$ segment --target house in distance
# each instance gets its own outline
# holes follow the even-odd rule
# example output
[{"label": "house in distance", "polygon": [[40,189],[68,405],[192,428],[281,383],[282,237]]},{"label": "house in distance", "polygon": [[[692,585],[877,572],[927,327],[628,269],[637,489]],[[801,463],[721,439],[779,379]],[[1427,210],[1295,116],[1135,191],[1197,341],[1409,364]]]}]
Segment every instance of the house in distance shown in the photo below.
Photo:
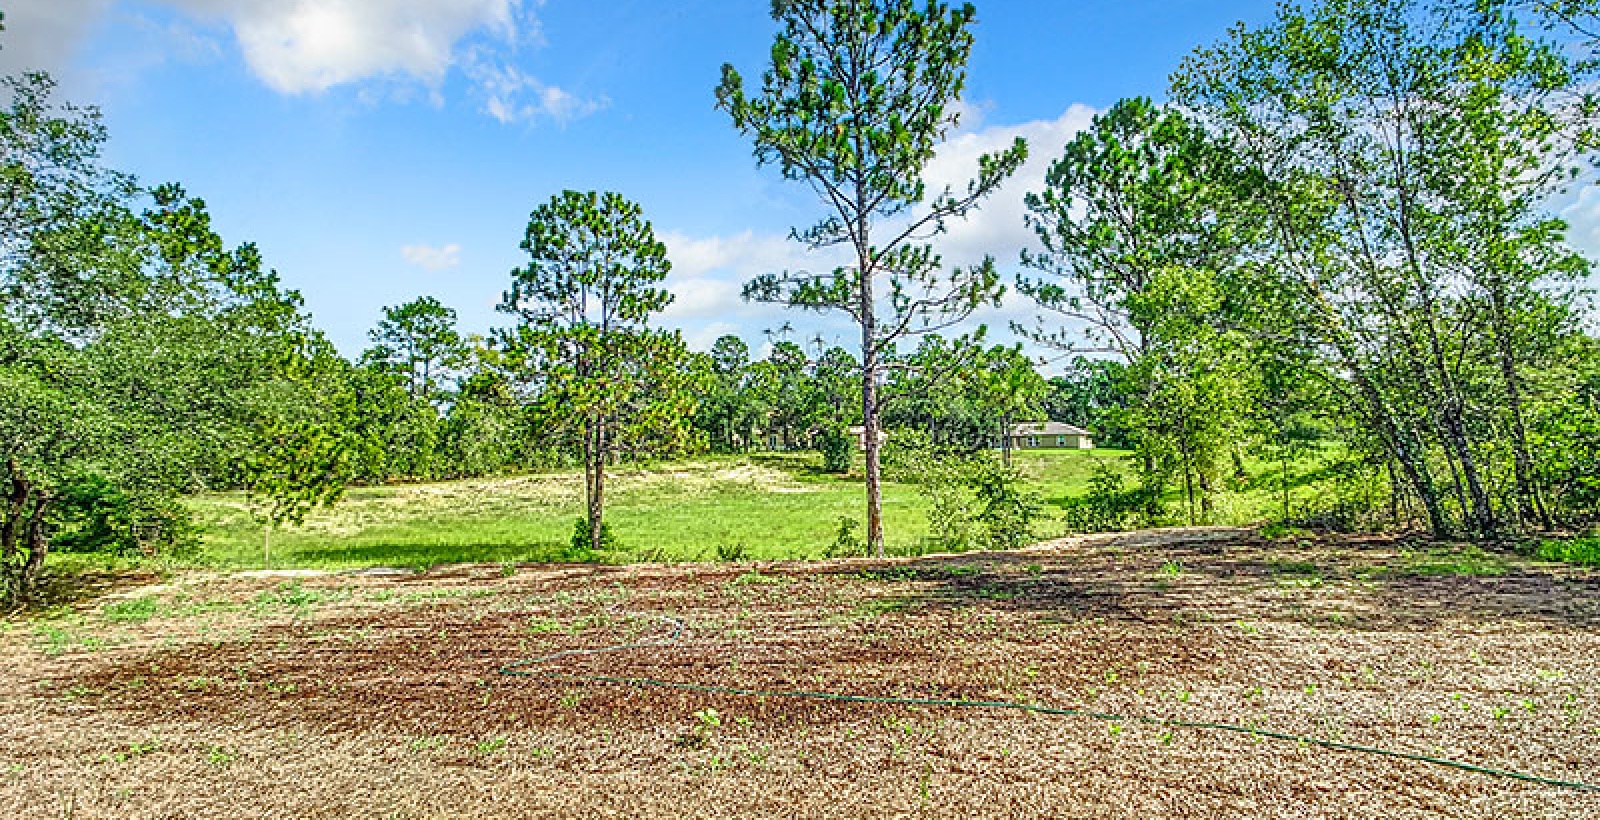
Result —
[{"label": "house in distance", "polygon": [[[848,434],[856,439],[857,447],[858,451],[866,451],[866,434],[865,427],[861,425],[856,425],[848,427]],[[888,437],[888,431],[880,428],[878,432],[878,442],[880,447],[887,443]]]},{"label": "house in distance", "polygon": [[1092,433],[1076,426],[1058,422],[1026,422],[1012,425],[1009,432],[1011,449],[1071,449],[1088,450],[1094,448]]}]

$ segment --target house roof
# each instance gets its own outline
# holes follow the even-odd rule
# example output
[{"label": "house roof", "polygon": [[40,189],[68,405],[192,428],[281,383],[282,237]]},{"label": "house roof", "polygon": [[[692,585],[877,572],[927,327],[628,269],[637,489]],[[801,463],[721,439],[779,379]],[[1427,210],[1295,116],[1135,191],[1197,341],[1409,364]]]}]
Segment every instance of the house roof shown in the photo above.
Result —
[{"label": "house roof", "polygon": [[1027,422],[1012,425],[1010,433],[1013,436],[1061,435],[1084,436],[1092,435],[1089,431],[1072,425],[1058,422]]}]

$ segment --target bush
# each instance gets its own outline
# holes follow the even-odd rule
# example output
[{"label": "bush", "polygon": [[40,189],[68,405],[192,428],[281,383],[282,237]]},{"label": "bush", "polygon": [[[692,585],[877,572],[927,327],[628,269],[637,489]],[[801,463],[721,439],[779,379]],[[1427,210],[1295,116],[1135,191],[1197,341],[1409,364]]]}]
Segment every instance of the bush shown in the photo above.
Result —
[{"label": "bush", "polygon": [[[591,560],[594,556],[589,519],[585,516],[577,521],[569,549],[564,555],[565,559],[582,561]],[[601,549],[608,552],[618,550],[619,542],[610,530],[609,525],[602,521],[601,528]]]},{"label": "bush", "polygon": [[1163,509],[1158,490],[1145,484],[1132,489],[1124,489],[1124,476],[1107,463],[1101,462],[1090,479],[1090,489],[1087,494],[1069,500],[1065,508],[1068,530],[1076,532],[1114,532],[1141,528],[1162,515]]},{"label": "bush", "polygon": [[1262,537],[1270,541],[1306,539],[1316,537],[1312,531],[1281,522],[1274,522],[1261,527],[1259,532]]},{"label": "bush", "polygon": [[1008,550],[1022,548],[1033,541],[1033,524],[1039,516],[1039,504],[1037,499],[1019,490],[1020,476],[1015,470],[1001,466],[992,459],[973,459],[968,482],[975,492],[976,511],[971,517],[982,545],[985,549]]},{"label": "bush", "polygon": [[985,452],[960,452],[934,446],[926,436],[898,435],[889,463],[894,479],[915,485],[928,503],[929,540],[941,548],[954,551],[977,549],[1016,549],[1031,542],[1039,510],[1038,500],[1020,491],[1021,474],[1001,465],[993,454]]},{"label": "bush", "polygon": [[855,519],[847,516],[840,516],[838,528],[834,542],[825,551],[825,556],[829,558],[861,556],[864,552],[864,544],[861,539],[856,533],[860,526],[859,522]]},{"label": "bush", "polygon": [[1386,476],[1382,468],[1358,459],[1340,458],[1323,463],[1313,475],[1308,488],[1312,491],[1310,500],[1303,501],[1293,517],[1285,523],[1307,529],[1345,533],[1383,530],[1390,525],[1390,490]]},{"label": "bush", "polygon": [[95,553],[146,557],[187,558],[196,554],[200,546],[199,530],[186,509],[174,499],[166,497],[138,497],[127,492],[100,476],[84,475],[64,483],[54,509],[54,524],[58,532],[51,541],[51,550],[66,553]]},{"label": "bush", "polygon": [[1591,566],[1600,566],[1600,534],[1568,540],[1558,540],[1554,539],[1542,541],[1536,551],[1536,555],[1540,560]]},{"label": "bush", "polygon": [[817,445],[823,457],[823,467],[826,472],[838,474],[848,473],[851,467],[854,452],[858,444],[845,428],[839,425],[828,425],[821,430],[817,439]]},{"label": "bush", "polygon": [[920,482],[930,461],[936,458],[938,450],[925,431],[910,429],[896,429],[881,449],[880,456],[884,477],[889,480],[913,484]]}]

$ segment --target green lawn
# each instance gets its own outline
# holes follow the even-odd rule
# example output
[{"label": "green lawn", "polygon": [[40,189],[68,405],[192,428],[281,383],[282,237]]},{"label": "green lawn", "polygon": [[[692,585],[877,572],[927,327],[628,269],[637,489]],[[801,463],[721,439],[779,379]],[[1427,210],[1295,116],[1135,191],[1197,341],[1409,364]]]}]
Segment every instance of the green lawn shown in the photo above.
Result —
[{"label": "green lawn", "polygon": [[[706,457],[687,462],[614,470],[608,483],[607,521],[625,550],[605,560],[702,560],[715,558],[719,546],[741,545],[749,558],[820,558],[835,539],[841,517],[863,518],[864,497],[860,478],[824,475],[814,454],[759,454],[740,457]],[[558,559],[582,510],[582,474],[571,470],[524,476],[415,485],[352,488],[338,506],[314,512],[302,526],[273,533],[273,566],[342,568],[374,565],[411,566],[466,561],[533,561]],[[227,567],[261,567],[261,526],[250,517],[244,498],[234,493],[195,497],[190,503],[205,533],[203,564]],[[1061,499],[1084,491],[1097,462],[1121,463],[1118,451],[1019,452],[1016,464],[1051,511]],[[890,482],[883,489],[888,547],[899,552],[917,548],[927,537],[927,522],[916,487]],[[1052,534],[1057,525],[1047,521],[1044,534]]]},{"label": "green lawn", "polygon": [[[822,557],[834,541],[841,518],[863,519],[864,498],[860,476],[842,477],[822,473],[815,453],[707,457],[644,468],[619,468],[609,475],[606,516],[622,548],[599,559],[614,562],[715,560],[720,549],[741,545],[744,558],[797,559]],[[315,511],[302,526],[273,533],[273,567],[342,568],[373,566],[430,566],[447,562],[559,561],[583,508],[581,473],[567,470],[524,476],[413,485],[353,488],[336,507]],[[1014,458],[1028,491],[1044,501],[1044,516],[1036,530],[1041,539],[1063,534],[1062,504],[1085,491],[1098,464],[1128,470],[1125,451],[1019,451]],[[252,519],[241,494],[219,494],[189,500],[205,535],[200,564],[228,568],[262,567],[261,526]],[[891,552],[905,553],[928,548],[925,505],[915,486],[889,482],[884,487],[886,541]],[[1219,495],[1216,523],[1245,524],[1269,518],[1277,509],[1277,478],[1270,465],[1249,465],[1257,477],[1250,490]],[[1295,471],[1302,480],[1316,473],[1309,463]],[[1173,515],[1182,516],[1182,505],[1173,489]],[[1299,495],[1314,495],[1316,487],[1303,486]]]}]

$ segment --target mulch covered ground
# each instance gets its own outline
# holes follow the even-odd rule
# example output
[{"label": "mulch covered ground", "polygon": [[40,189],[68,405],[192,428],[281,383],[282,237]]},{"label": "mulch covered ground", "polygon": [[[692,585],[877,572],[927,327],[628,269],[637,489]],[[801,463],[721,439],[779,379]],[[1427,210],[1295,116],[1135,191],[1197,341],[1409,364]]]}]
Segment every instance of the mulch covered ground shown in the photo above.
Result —
[{"label": "mulch covered ground", "polygon": [[[1600,817],[1600,795],[1234,733],[1018,712],[743,696],[574,680],[586,674],[764,690],[1024,702],[1135,716],[1218,722],[1418,753],[1562,780],[1600,781],[1600,574],[1504,559],[1503,575],[1441,574],[1449,550],[1383,539],[1267,543],[1243,533],[1194,531],[1065,541],[1024,552],[873,562],[620,568],[469,567],[398,576],[198,577],[120,591],[44,620],[8,622],[0,643],[0,817],[1281,817]],[[628,651],[558,657],[514,678],[499,670],[523,658],[633,643]]]}]

